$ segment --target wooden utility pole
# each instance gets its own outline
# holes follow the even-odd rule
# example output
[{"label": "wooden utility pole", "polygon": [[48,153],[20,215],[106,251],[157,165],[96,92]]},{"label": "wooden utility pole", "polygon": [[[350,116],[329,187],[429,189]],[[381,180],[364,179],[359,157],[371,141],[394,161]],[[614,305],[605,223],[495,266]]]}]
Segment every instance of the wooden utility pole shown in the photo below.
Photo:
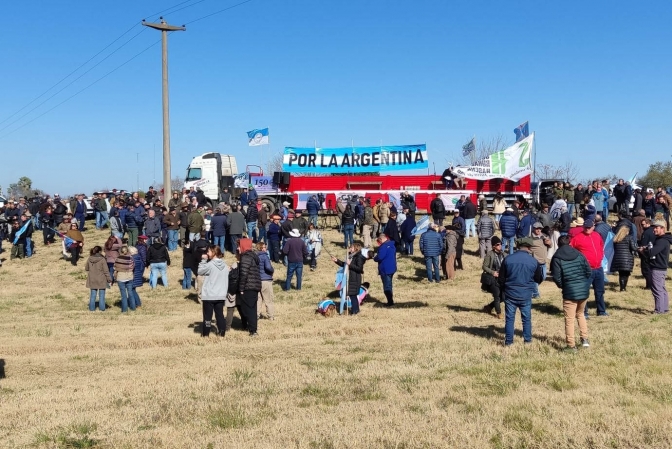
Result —
[{"label": "wooden utility pole", "polygon": [[163,117],[163,180],[164,200],[171,195],[171,170],[170,147],[169,99],[168,90],[168,63],[167,40],[167,33],[170,31],[186,31],[186,26],[173,26],[166,23],[162,16],[159,23],[152,23],[146,22],[143,18],[142,25],[162,31],[162,95]]}]

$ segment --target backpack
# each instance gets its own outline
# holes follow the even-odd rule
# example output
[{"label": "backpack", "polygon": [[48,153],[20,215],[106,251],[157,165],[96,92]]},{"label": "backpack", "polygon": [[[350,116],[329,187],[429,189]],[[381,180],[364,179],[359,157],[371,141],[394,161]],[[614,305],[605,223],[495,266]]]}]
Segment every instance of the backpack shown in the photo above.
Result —
[{"label": "backpack", "polygon": [[240,274],[240,270],[238,266],[234,267],[236,268],[231,268],[229,272],[228,279],[228,294],[234,295],[239,292]]},{"label": "backpack", "polygon": [[439,199],[435,204],[436,204],[435,209],[435,213],[440,213],[445,212],[445,207],[443,201]]}]

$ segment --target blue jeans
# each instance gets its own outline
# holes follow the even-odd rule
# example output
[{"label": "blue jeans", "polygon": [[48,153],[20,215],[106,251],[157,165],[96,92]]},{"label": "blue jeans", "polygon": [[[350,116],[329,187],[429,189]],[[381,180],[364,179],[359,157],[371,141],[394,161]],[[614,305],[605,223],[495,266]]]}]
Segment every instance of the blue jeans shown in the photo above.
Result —
[{"label": "blue jeans", "polygon": [[190,289],[192,286],[192,269],[190,268],[183,268],[184,276],[183,274],[182,288],[185,289]]},{"label": "blue jeans", "polygon": [[383,274],[380,275],[383,286],[383,291],[385,292],[387,291],[392,292],[393,290],[393,282],[392,284],[393,278],[393,274],[391,275],[382,275]]},{"label": "blue jeans", "polygon": [[189,232],[189,241],[191,242],[196,241],[200,239],[200,232],[195,233]]},{"label": "blue jeans", "polygon": [[239,234],[233,235],[234,234],[230,235],[231,245],[231,250],[234,255],[237,253],[238,243],[238,242],[241,237]]},{"label": "blue jeans", "polygon": [[309,219],[309,223],[312,223],[315,227],[316,229],[318,226],[318,215],[316,214],[314,215],[310,215]]},{"label": "blue jeans", "polygon": [[254,232],[256,228],[256,222],[247,222],[247,228],[248,238],[255,240],[254,237]]},{"label": "blue jeans", "polygon": [[32,255],[32,238],[30,237],[26,237],[25,252],[26,257],[31,257]]},{"label": "blue jeans", "polygon": [[135,286],[134,285],[131,289],[131,292],[135,303],[135,307],[140,307],[142,304],[138,293]]},{"label": "blue jeans", "polygon": [[297,280],[297,285],[296,289],[301,291],[303,265],[303,262],[288,262],[287,269],[287,275],[285,283],[285,289],[286,291],[290,290],[292,277],[296,272]]},{"label": "blue jeans", "polygon": [[132,288],[132,279],[131,281],[117,282],[120,291],[121,297],[121,305],[122,313],[127,311],[130,306],[130,310],[135,310],[136,306]]},{"label": "blue jeans", "polygon": [[225,235],[222,236],[214,236],[214,245],[219,246],[222,253],[223,255],[225,251]]},{"label": "blue jeans", "polygon": [[161,276],[163,285],[166,287],[168,286],[167,265],[166,261],[161,263],[150,263],[150,286],[153,290],[156,287],[159,275]]},{"label": "blue jeans", "polygon": [[[547,272],[547,268],[546,264],[539,264],[542,268],[541,267],[542,275],[542,282],[545,281]],[[535,284],[535,293],[533,294],[533,298],[539,297],[540,296],[539,289],[539,284]]]},{"label": "blue jeans", "polygon": [[118,239],[123,239],[124,234],[123,232],[115,231],[111,231],[111,234],[114,236],[120,238]]},{"label": "blue jeans", "polygon": [[513,237],[502,237],[502,251],[506,252],[507,250],[507,246],[508,244],[508,249],[509,255],[514,253],[515,247],[515,236]]},{"label": "blue jeans", "polygon": [[499,223],[502,216],[502,214],[496,214],[494,215],[496,223]]},{"label": "blue jeans", "polygon": [[78,223],[78,227],[79,231],[83,231],[84,230],[85,218],[85,214],[75,214],[74,217],[77,221]]},{"label": "blue jeans", "polygon": [[105,297],[106,289],[90,289],[90,294],[89,311],[95,311],[96,295],[98,295],[99,303],[99,309],[104,312],[106,306],[105,301]]},{"label": "blue jeans", "polygon": [[574,203],[568,203],[567,208],[568,206],[568,212],[571,218],[572,217],[573,219],[574,215],[575,205]]},{"label": "blue jeans", "polygon": [[476,229],[475,224],[475,219],[467,219],[465,220],[466,224],[466,237],[469,238],[470,236],[477,237]]},{"label": "blue jeans", "polygon": [[263,226],[258,226],[257,229],[258,234],[257,239],[258,242],[264,241],[262,242],[267,243],[266,232],[266,228]]},{"label": "blue jeans", "polygon": [[440,282],[439,260],[439,256],[425,256],[425,260],[427,272],[428,279],[431,283],[434,279],[437,283]]},{"label": "blue jeans", "polygon": [[344,240],[345,248],[349,248],[354,242],[354,224],[348,224],[343,226]]},{"label": "blue jeans", "polygon": [[524,342],[529,343],[532,339],[531,306],[531,300],[513,299],[506,296],[505,305],[505,345],[509,345],[513,344],[516,310],[520,309],[523,326],[523,336]]},{"label": "blue jeans", "polygon": [[[604,301],[604,294],[605,290],[604,279],[604,273],[602,267],[595,269],[591,269],[591,276],[588,281],[589,285],[593,287],[597,311],[597,316],[606,314],[606,305]],[[587,317],[588,315],[588,306],[586,302],[586,304],[584,315]]]},{"label": "blue jeans", "polygon": [[102,229],[108,222],[108,212],[106,211],[97,211],[96,214],[96,228],[98,229]]},{"label": "blue jeans", "polygon": [[110,276],[113,280],[114,278],[114,263],[107,262],[108,269],[109,269]]},{"label": "blue jeans", "polygon": [[168,232],[168,236],[167,247],[169,251],[174,251],[176,250],[178,246],[179,234],[179,230],[172,230],[170,229],[166,232]]}]

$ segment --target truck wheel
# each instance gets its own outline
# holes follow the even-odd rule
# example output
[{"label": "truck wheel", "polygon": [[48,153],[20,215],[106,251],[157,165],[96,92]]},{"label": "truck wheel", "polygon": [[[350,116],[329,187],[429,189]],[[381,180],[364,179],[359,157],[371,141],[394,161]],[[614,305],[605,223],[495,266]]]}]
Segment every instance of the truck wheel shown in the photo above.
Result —
[{"label": "truck wheel", "polygon": [[262,197],[262,204],[266,206],[267,209],[270,217],[276,210],[275,204],[273,200],[274,199],[264,197],[263,199]]}]

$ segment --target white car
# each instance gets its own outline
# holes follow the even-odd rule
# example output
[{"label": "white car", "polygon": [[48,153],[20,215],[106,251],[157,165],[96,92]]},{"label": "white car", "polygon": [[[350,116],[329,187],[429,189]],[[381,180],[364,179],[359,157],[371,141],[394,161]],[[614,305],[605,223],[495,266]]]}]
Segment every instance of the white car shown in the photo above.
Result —
[{"label": "white car", "polygon": [[0,207],[4,207],[5,204],[7,200],[5,197],[1,196],[0,197]]}]

